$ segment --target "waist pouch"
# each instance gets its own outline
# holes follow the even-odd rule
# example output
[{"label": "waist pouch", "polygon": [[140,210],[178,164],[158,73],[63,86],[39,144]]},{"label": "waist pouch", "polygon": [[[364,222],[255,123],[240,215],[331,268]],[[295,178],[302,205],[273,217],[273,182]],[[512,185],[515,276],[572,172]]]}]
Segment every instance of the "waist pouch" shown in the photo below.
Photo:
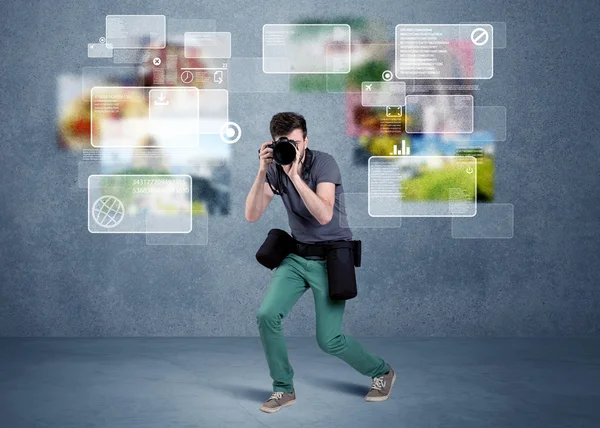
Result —
[{"label": "waist pouch", "polygon": [[296,243],[295,239],[286,232],[280,229],[271,229],[268,234],[267,238],[261,246],[256,254],[257,261],[262,265],[272,270],[280,265],[287,255],[293,251]]},{"label": "waist pouch", "polygon": [[[328,281],[328,292],[331,300],[348,300],[357,296],[357,287],[355,273],[355,267],[361,267],[361,240],[353,241],[336,241],[314,247],[312,253],[322,253],[326,258]],[[272,270],[280,265],[287,255],[291,253],[298,254],[298,242],[286,232],[280,229],[271,229],[266,239],[256,254],[257,261],[262,265]],[[302,251],[300,256],[306,256]]]},{"label": "waist pouch", "polygon": [[[331,300],[348,300],[357,296],[357,287],[355,273],[355,264],[356,258],[354,253],[355,243],[361,241],[340,241],[327,244],[326,256],[329,296]],[[359,255],[358,260],[358,265],[360,265],[360,251],[356,251]]]}]

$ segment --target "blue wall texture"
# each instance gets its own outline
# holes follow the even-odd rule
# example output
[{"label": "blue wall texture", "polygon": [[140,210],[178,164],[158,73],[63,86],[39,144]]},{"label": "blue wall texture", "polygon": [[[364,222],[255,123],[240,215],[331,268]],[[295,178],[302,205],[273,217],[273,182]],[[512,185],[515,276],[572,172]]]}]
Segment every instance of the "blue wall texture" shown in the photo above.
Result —
[{"label": "blue wall texture", "polygon": [[[286,226],[285,211],[277,201],[258,224],[244,221],[244,200],[257,171],[256,149],[265,139],[271,114],[288,109],[306,114],[313,147],[333,153],[340,164],[347,192],[366,192],[366,173],[354,169],[344,130],[344,104],[342,96],[323,94],[230,94],[230,117],[241,125],[244,137],[233,147],[232,215],[210,218],[208,246],[147,246],[143,235],[91,235],[87,230],[87,192],[76,185],[79,156],[55,149],[56,76],[64,72],[77,72],[86,62],[86,44],[104,33],[105,14],[163,14],[169,17],[215,19],[218,31],[231,31],[233,57],[260,57],[262,24],[291,22],[304,17],[362,16],[381,20],[391,38],[396,23],[507,22],[507,49],[496,52],[494,77],[478,95],[479,104],[507,106],[508,138],[497,145],[496,201],[514,204],[514,239],[452,240],[449,218],[406,218],[399,229],[355,229],[364,246],[363,265],[358,271],[359,298],[348,302],[344,331],[355,336],[535,336],[600,334],[600,229],[599,154],[599,3],[591,1],[556,2],[482,0],[353,2],[263,1],[7,1],[1,2],[0,109],[0,227],[0,336],[257,336],[255,315],[270,277],[269,271],[257,264],[253,255],[271,226]],[[314,310],[310,292],[302,298],[285,322],[286,335],[314,335]]]}]

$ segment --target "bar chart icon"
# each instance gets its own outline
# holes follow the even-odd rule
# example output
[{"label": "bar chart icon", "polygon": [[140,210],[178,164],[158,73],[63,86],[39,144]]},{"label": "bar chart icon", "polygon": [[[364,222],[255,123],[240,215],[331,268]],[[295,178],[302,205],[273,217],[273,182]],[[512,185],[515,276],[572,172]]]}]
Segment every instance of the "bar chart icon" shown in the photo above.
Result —
[{"label": "bar chart icon", "polygon": [[402,146],[400,151],[398,151],[398,146],[395,144],[393,147],[393,152],[389,154],[391,155],[397,156],[402,155],[410,155],[410,147],[406,147],[406,143],[403,139],[401,144]]}]

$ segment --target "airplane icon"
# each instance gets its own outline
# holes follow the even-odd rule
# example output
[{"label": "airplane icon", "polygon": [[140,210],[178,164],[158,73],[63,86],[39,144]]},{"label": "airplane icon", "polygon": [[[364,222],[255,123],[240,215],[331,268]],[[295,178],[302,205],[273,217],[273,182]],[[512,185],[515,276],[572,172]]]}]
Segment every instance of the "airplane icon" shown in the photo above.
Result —
[{"label": "airplane icon", "polygon": [[367,91],[371,91],[372,84],[365,84],[365,90]]}]

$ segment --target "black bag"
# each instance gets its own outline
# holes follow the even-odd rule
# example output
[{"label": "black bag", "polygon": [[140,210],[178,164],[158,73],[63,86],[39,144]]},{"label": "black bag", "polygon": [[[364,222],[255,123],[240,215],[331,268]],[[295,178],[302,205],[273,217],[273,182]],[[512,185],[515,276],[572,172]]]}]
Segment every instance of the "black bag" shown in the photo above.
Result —
[{"label": "black bag", "polygon": [[[328,244],[327,253],[327,265],[329,296],[331,300],[348,300],[357,296],[357,287],[355,273],[355,264],[356,260],[354,255],[355,241],[339,241]],[[358,263],[360,266],[360,259]]]},{"label": "black bag", "polygon": [[353,250],[354,260],[354,266],[356,267],[360,267],[361,265],[362,246],[362,242],[359,240],[356,240],[352,241],[354,244]]},{"label": "black bag", "polygon": [[273,269],[279,266],[286,256],[292,252],[296,243],[295,239],[282,229],[271,229],[268,234],[267,238],[261,246],[256,254],[257,261],[262,265],[272,270]]}]

